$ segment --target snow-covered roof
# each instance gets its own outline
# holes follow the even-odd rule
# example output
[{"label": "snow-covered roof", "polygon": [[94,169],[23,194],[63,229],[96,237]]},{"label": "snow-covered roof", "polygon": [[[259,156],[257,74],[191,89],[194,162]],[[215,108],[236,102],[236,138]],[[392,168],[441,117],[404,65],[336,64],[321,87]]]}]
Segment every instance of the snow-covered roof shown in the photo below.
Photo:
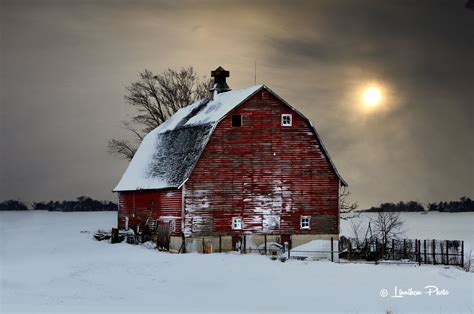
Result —
[{"label": "snow-covered roof", "polygon": [[[190,175],[207,143],[217,123],[222,119],[233,109],[263,88],[269,91],[297,112],[295,109],[264,85],[257,85],[248,88],[215,94],[213,100],[203,99],[179,110],[161,125],[146,135],[117,186],[112,190],[115,192],[148,189],[155,189],[174,188],[179,187]],[[332,165],[341,182],[346,185],[337,172],[336,168]],[[323,145],[321,145],[328,159],[332,163]],[[320,138],[314,129],[316,137]]]},{"label": "snow-covered roof", "polygon": [[215,95],[213,100],[200,100],[179,110],[161,125],[146,135],[121,179],[113,191],[125,191],[145,189],[158,189],[178,187],[185,181],[194,167],[212,132],[214,126],[219,121],[230,111],[258,91],[263,85],[257,85],[245,89],[225,92]]}]

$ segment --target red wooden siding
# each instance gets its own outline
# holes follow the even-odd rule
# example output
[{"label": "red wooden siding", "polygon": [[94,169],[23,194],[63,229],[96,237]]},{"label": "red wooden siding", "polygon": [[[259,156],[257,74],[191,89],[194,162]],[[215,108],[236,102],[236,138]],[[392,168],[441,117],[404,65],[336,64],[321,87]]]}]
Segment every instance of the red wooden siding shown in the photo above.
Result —
[{"label": "red wooden siding", "polygon": [[[337,234],[339,225],[338,197],[339,180],[331,166],[308,122],[271,94],[263,90],[235,109],[218,124],[190,177],[185,184],[185,233],[189,235],[210,234],[269,233],[282,234]],[[243,217],[243,231],[232,231],[231,226],[232,217]],[[300,230],[300,219],[302,215],[311,216],[311,230]],[[281,126],[281,114],[292,113],[292,127]],[[241,114],[243,118],[243,127],[232,127],[232,114]]]},{"label": "red wooden siding", "polygon": [[172,234],[179,235],[181,231],[181,223],[182,197],[181,190],[175,189],[169,189],[165,190],[147,190],[124,192],[119,192],[119,203],[118,224],[119,228],[124,228],[125,216],[129,217],[129,226],[135,228],[139,225],[143,228],[147,219],[151,214],[152,219],[156,220],[158,219],[164,222],[168,222],[170,220],[175,220],[176,228]]}]

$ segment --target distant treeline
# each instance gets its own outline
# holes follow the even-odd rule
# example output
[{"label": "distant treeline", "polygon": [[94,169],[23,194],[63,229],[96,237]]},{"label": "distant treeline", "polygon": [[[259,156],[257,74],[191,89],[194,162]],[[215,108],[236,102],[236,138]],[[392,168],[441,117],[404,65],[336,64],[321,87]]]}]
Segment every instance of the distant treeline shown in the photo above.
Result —
[{"label": "distant treeline", "polygon": [[413,201],[405,202],[402,201],[397,203],[383,203],[377,207],[372,207],[369,209],[362,211],[367,212],[417,212],[428,211],[451,212],[470,212],[474,211],[474,201],[467,197],[461,197],[459,201],[442,202],[434,203],[429,203],[426,209],[420,202]]},{"label": "distant treeline", "polygon": [[0,202],[0,211],[7,211],[30,210],[30,209],[35,210],[60,211],[65,212],[72,212],[107,211],[117,211],[117,204],[113,202],[107,201],[103,201],[95,200],[89,197],[82,196],[78,197],[76,201],[59,201],[39,202],[29,205],[23,202],[15,200],[9,200]]}]

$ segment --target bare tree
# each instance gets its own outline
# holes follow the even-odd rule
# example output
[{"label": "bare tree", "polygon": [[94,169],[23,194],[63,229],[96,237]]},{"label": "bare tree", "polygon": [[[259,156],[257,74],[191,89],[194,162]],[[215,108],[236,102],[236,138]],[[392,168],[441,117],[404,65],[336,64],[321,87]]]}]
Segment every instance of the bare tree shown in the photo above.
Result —
[{"label": "bare tree", "polygon": [[341,188],[340,193],[340,218],[344,220],[347,220],[356,217],[358,217],[360,213],[359,214],[356,210],[358,206],[357,202],[351,202],[350,203],[349,198],[351,194],[349,190],[345,186]]},{"label": "bare tree", "polygon": [[400,212],[379,212],[376,219],[371,219],[374,231],[376,237],[381,240],[383,245],[387,244],[391,240],[396,238],[403,233],[402,229],[404,222],[400,217]]},{"label": "bare tree", "polygon": [[184,107],[199,99],[207,98],[209,94],[209,81],[203,77],[199,77],[194,71],[192,67],[189,67],[178,70],[169,69],[155,76],[152,71],[146,69],[139,73],[139,79],[126,88],[127,92],[124,98],[127,104],[131,105],[135,110],[135,115],[126,121],[122,121],[123,126],[130,134],[130,138],[124,139],[111,139],[108,143],[108,147],[110,152],[126,159],[132,159],[139,145],[146,134],[164,122],[179,109]]},{"label": "bare tree", "polygon": [[362,220],[350,220],[351,229],[353,234],[353,239],[355,240],[357,248],[361,247],[365,239],[363,238],[362,229],[361,231],[362,225]]}]

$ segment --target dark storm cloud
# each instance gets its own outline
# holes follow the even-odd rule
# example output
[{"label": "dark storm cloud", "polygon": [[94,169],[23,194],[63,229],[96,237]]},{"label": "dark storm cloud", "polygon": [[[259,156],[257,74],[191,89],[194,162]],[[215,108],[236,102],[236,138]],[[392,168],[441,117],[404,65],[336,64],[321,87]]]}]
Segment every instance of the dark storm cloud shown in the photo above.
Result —
[{"label": "dark storm cloud", "polygon": [[[2,1],[1,18],[1,190],[0,199],[17,198],[32,200],[72,198],[80,194],[111,199],[111,191],[127,164],[107,154],[105,144],[107,139],[122,133],[119,122],[131,113],[123,101],[124,87],[136,78],[137,72],[145,68],[160,71],[170,67],[193,65],[203,75],[220,64],[231,70],[230,86],[238,88],[253,84],[253,64],[257,60],[258,81],[267,84],[300,109],[314,121],[342,174],[349,183],[355,197],[364,206],[380,202],[414,199],[422,201],[449,199],[471,194],[473,187],[472,111],[474,74],[474,11],[466,9],[463,1],[284,1],[238,2],[104,1]],[[359,89],[374,80],[386,88],[387,110],[366,116],[356,110]]]}]

